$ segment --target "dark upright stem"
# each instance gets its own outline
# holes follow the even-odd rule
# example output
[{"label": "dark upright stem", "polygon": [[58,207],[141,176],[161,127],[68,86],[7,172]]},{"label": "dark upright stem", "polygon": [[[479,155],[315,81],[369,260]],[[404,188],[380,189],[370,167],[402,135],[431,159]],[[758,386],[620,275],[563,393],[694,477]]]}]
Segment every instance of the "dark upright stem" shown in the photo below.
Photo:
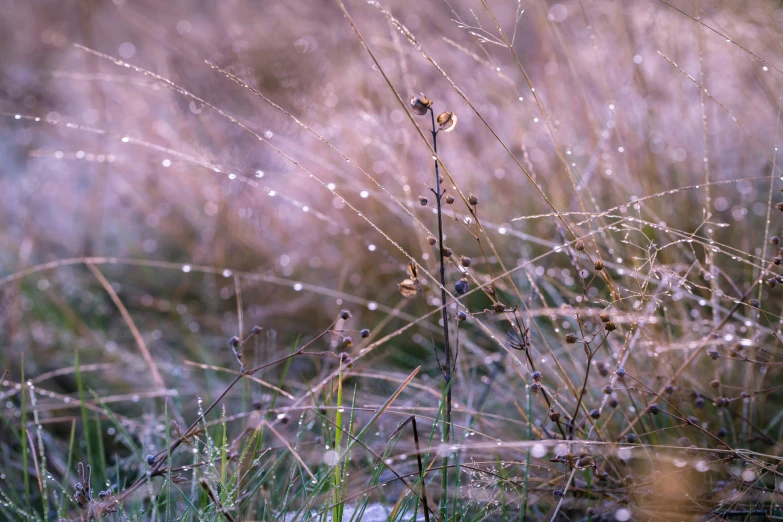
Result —
[{"label": "dark upright stem", "polygon": [[[441,295],[443,330],[444,335],[446,367],[444,373],[446,384],[446,422],[444,434],[445,443],[449,441],[450,437],[451,416],[452,408],[452,390],[451,386],[452,370],[452,366],[449,337],[447,305],[445,285],[445,269],[443,235],[442,212],[442,196],[441,185],[439,173],[438,160],[435,158],[435,175],[436,187],[435,191],[437,208],[438,224],[438,236],[440,271]],[[434,112],[430,107],[432,126],[433,150],[437,155],[437,133]]]}]

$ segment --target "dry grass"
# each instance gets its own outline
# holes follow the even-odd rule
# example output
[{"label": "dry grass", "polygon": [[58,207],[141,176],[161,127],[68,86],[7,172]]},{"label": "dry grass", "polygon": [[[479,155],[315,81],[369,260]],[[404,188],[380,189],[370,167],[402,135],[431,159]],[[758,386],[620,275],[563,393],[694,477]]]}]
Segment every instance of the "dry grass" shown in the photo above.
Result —
[{"label": "dry grass", "polygon": [[[0,373],[0,518],[89,520],[745,520],[781,518],[781,301],[779,142],[783,59],[779,30],[783,6],[771,0],[744,5],[722,1],[404,2],[115,2],[9,3],[0,19],[0,158],[3,162],[0,243]],[[451,110],[459,117],[453,132],[438,132],[435,153],[429,114],[417,115],[408,99],[422,92],[434,101],[434,115]],[[439,215],[434,159],[445,190]]]}]

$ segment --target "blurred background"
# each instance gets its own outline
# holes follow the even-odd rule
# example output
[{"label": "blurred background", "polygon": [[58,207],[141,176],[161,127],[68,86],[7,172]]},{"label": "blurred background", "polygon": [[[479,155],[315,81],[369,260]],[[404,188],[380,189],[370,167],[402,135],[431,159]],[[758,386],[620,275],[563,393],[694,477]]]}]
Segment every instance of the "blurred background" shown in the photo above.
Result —
[{"label": "blurred background", "polygon": [[[578,330],[573,307],[581,306],[586,317],[610,309],[626,331],[600,355],[612,365],[633,339],[633,356],[623,363],[656,388],[716,326],[778,252],[767,239],[780,232],[778,201],[783,6],[780,2],[531,0],[482,1],[345,1],[345,7],[376,60],[369,54],[336,1],[298,1],[1,0],[0,5],[0,227],[0,371],[9,369],[4,416],[21,416],[12,388],[23,376],[48,375],[43,410],[51,417],[52,443],[67,435],[74,414],[62,400],[76,394],[74,363],[77,352],[87,386],[100,396],[116,396],[116,408],[130,419],[153,419],[161,413],[158,391],[137,342],[107,290],[82,261],[90,256],[134,321],[166,384],[192,413],[194,393],[216,394],[231,375],[195,365],[236,368],[227,339],[264,327],[246,357],[255,364],[276,357],[327,328],[344,307],[354,314],[346,329],[370,328],[371,336],[346,349],[336,336],[330,347],[357,355],[357,380],[369,403],[395,389],[400,377],[421,364],[425,394],[409,401],[436,407],[440,375],[432,354],[432,334],[441,343],[435,318],[411,324],[438,304],[437,285],[422,275],[426,301],[404,298],[397,288],[412,257],[430,274],[437,273],[437,253],[426,241],[435,226],[432,154],[412,122],[429,138],[429,119],[405,114],[408,98],[422,92],[433,100],[435,111],[456,111],[458,127],[437,137],[440,158],[462,193],[476,195],[485,238],[480,244],[460,198],[445,219],[446,245],[473,259],[471,286],[517,268],[497,285],[500,298],[511,308],[521,292],[535,344],[555,347],[537,354],[546,369],[563,349],[562,334]],[[475,404],[489,374],[514,394],[525,387],[524,358],[507,345],[508,321],[486,312],[494,301],[478,290],[463,301],[482,323],[470,321],[462,333],[457,404]],[[766,286],[755,293],[767,311],[763,316],[744,306],[721,331],[718,344],[756,346],[775,341],[781,304]],[[604,284],[583,293],[571,241],[584,236],[590,255],[604,258],[617,288],[613,297]],[[298,398],[335,367],[333,362],[296,360],[284,389]],[[701,359],[693,381],[704,391],[714,372],[736,380],[735,391],[766,386],[736,366],[717,367]],[[486,421],[499,438],[517,437],[517,429],[500,420]],[[577,382],[585,362],[577,352],[562,363]],[[269,387],[248,388],[249,400],[269,400]],[[461,273],[453,264],[446,272],[450,292]],[[239,78],[263,96],[242,87],[206,61]],[[603,381],[597,381],[589,403],[600,404]],[[407,329],[363,352],[371,343],[408,325]],[[574,234],[549,213],[559,210]],[[120,59],[119,64],[74,44]]]}]

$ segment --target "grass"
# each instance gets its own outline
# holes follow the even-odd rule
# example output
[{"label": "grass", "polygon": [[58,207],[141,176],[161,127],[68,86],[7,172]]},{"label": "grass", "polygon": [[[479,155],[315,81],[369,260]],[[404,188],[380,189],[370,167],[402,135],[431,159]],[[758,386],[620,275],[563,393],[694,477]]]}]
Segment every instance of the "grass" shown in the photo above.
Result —
[{"label": "grass", "polygon": [[362,520],[429,521],[774,520],[781,518],[781,302],[781,171],[778,159],[782,72],[779,2],[543,2],[289,2],[155,5],[118,0],[67,10],[30,1],[0,18],[2,66],[2,192],[0,256],[0,520]]}]

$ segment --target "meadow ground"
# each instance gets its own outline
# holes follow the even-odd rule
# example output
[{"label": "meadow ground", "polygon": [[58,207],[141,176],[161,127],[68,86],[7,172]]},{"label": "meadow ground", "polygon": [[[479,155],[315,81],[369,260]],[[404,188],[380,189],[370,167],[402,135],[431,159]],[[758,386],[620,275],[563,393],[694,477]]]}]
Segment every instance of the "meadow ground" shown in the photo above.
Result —
[{"label": "meadow ground", "polygon": [[779,1],[671,0],[430,0],[96,1],[66,2],[1,0],[0,21],[0,520],[466,520],[775,520],[783,517],[781,289],[780,111],[783,104],[783,5]]}]

